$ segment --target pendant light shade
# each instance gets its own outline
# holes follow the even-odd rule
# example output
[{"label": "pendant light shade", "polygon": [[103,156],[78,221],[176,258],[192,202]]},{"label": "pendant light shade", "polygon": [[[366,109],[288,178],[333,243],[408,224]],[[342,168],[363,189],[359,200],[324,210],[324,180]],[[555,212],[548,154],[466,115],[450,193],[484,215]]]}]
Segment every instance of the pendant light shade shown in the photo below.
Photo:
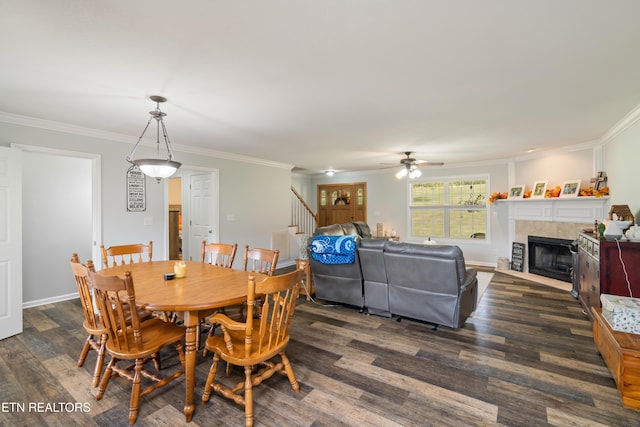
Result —
[{"label": "pendant light shade", "polygon": [[[127,158],[127,161],[139,167],[144,174],[158,180],[172,176],[177,170],[181,166],[180,162],[175,161],[171,145],[163,119],[167,115],[160,110],[159,103],[166,102],[166,98],[159,96],[151,96],[150,99],[156,103],[156,109],[149,112],[151,116],[138,140]],[[154,118],[156,121],[156,146],[157,158],[132,159],[138,146],[149,126]],[[161,158],[160,153],[160,129],[162,132],[165,147],[167,151],[166,158]]]}]

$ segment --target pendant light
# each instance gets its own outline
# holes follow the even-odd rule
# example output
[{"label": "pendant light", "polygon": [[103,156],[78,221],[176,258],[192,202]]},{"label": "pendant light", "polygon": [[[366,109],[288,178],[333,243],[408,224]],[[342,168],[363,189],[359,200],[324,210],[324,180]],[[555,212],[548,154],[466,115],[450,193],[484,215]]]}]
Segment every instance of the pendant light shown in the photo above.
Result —
[{"label": "pendant light", "polygon": [[[181,163],[174,160],[173,152],[163,119],[167,114],[163,112],[159,108],[160,103],[166,102],[166,98],[154,95],[149,98],[156,103],[156,109],[149,112],[151,116],[138,140],[126,160],[139,168],[144,174],[157,180],[170,177],[180,168]],[[156,121],[157,134],[156,138],[157,158],[135,159],[132,158],[138,146],[149,126],[154,118]],[[161,128],[167,153],[167,158],[160,158],[160,132]]]}]

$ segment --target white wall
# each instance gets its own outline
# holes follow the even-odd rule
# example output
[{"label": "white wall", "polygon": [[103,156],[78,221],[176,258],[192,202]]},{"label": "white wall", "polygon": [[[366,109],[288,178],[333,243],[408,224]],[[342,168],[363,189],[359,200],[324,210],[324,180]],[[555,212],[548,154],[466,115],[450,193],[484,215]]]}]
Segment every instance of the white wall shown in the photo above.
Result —
[{"label": "white wall", "polygon": [[617,204],[628,205],[634,214],[636,222],[640,221],[640,128],[640,107],[634,111],[633,119],[619,132],[612,136],[605,146],[605,162],[610,190],[610,205]]},{"label": "white wall", "polygon": [[[102,185],[102,234],[105,245],[154,240],[154,259],[166,259],[168,249],[165,244],[167,209],[168,200],[165,181],[158,184],[153,179],[147,179],[146,204],[148,209],[144,212],[126,212],[126,171],[130,165],[125,160],[132,147],[132,143],[120,142],[101,137],[84,135],[14,124],[0,123],[0,145],[18,144],[39,146],[86,153],[93,153],[101,155]],[[176,157],[185,167],[198,168],[215,168],[219,170],[221,219],[220,228],[220,240],[269,248],[272,231],[284,229],[289,225],[291,173],[284,165],[266,165],[219,158],[203,153],[183,153],[174,146]],[[24,261],[24,271],[35,266],[34,260],[46,255],[26,254]],[[69,237],[68,241],[71,247],[82,248],[87,244],[86,239]],[[34,180],[46,181],[48,177],[45,172],[33,171]],[[34,218],[23,218],[23,229],[29,229],[33,224]],[[141,146],[138,150],[140,156],[153,153],[153,149]],[[40,237],[44,240],[53,239],[45,229]],[[226,221],[228,212],[234,214],[234,221]],[[151,218],[153,225],[144,225],[145,218]],[[42,211],[45,215],[49,206],[42,206]],[[65,254],[65,267],[68,268],[68,255]],[[30,298],[41,299],[41,295],[31,295]],[[101,260],[93,259],[99,265]]]},{"label": "white wall", "polygon": [[594,186],[589,180],[595,176],[598,171],[594,170],[594,147],[583,147],[564,151],[557,152],[552,155],[533,156],[515,162],[515,181],[512,185],[525,185],[527,190],[532,188],[535,181],[548,180],[548,189],[558,186],[562,186],[564,181],[581,179],[581,187],[585,187]]},{"label": "white wall", "polygon": [[23,264],[23,301],[27,303],[77,292],[76,286],[70,274],[69,260],[74,252],[84,261],[91,258],[92,246],[91,160],[40,153],[23,152]]}]

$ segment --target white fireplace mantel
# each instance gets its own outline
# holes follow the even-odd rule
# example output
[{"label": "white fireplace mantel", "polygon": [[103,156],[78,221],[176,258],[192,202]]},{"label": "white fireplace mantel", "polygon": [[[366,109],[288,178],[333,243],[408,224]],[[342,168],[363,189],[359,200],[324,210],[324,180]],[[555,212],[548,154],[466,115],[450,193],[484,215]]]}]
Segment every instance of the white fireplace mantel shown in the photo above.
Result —
[{"label": "white fireplace mantel", "polygon": [[591,223],[596,219],[605,219],[605,206],[609,198],[608,196],[600,197],[580,196],[582,197],[560,198],[524,199],[506,199],[496,200],[494,203],[507,204],[509,208],[509,219],[514,220],[568,222]]}]

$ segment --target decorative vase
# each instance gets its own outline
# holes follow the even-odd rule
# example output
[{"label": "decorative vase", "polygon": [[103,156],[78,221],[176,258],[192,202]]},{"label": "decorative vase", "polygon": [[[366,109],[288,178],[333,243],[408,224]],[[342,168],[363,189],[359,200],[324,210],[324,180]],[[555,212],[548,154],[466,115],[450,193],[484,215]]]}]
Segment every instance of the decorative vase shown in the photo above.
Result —
[{"label": "decorative vase", "polygon": [[618,225],[616,221],[608,221],[608,224],[605,220],[606,226],[606,230],[605,228],[604,235],[605,239],[610,240],[619,240],[622,236],[622,231]]},{"label": "decorative vase", "polygon": [[299,259],[303,260],[307,260],[308,258],[308,250],[309,236],[307,235],[301,235],[299,238]]}]

